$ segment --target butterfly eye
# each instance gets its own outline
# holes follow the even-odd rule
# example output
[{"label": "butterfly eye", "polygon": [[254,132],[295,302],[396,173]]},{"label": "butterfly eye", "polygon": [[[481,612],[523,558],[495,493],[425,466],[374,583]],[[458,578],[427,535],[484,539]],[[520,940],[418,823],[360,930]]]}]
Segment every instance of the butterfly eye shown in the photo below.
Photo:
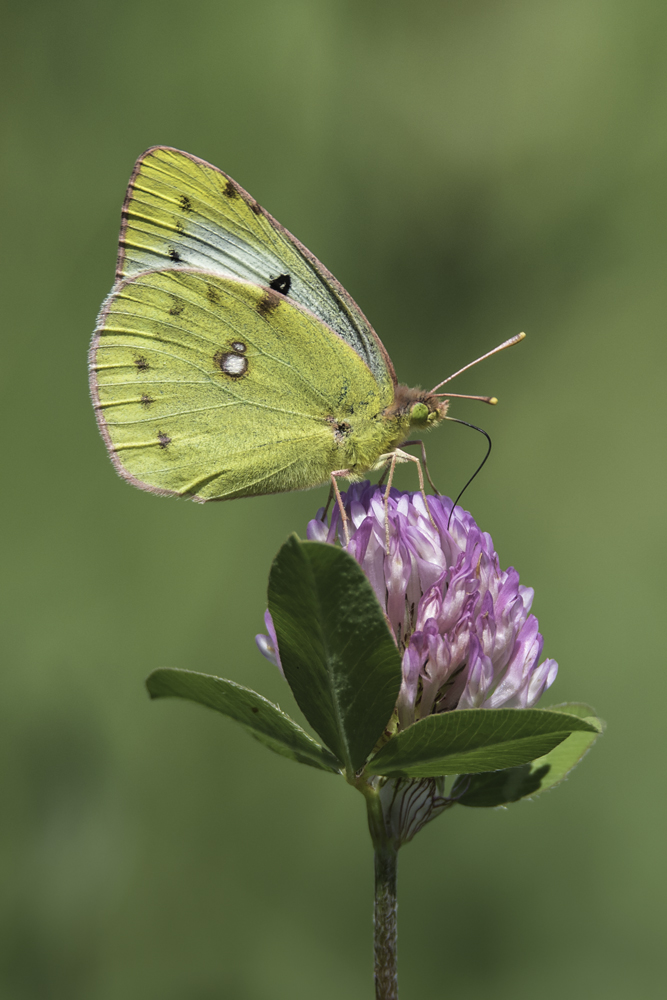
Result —
[{"label": "butterfly eye", "polygon": [[427,421],[429,417],[429,409],[425,403],[421,402],[416,402],[412,407],[410,411],[410,417],[411,423],[421,424]]}]

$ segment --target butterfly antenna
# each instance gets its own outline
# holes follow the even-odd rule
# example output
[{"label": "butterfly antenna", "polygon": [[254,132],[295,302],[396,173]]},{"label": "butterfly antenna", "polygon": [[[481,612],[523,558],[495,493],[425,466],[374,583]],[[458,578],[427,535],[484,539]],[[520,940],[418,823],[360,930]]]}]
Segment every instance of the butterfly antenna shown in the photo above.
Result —
[{"label": "butterfly antenna", "polygon": [[491,397],[478,395],[474,395],[450,393],[432,393],[430,394],[450,398],[463,398],[481,401],[491,405],[496,405],[499,400],[495,397]]},{"label": "butterfly antenna", "polygon": [[488,459],[491,452],[492,446],[491,438],[486,431],[481,428],[459,419],[451,417],[444,418],[462,424],[475,430],[484,435],[488,443],[487,451],[481,463],[459,493],[454,502],[451,509],[447,524],[447,530],[449,530],[450,523],[456,506],[466,490],[476,477],[483,467]]},{"label": "butterfly antenna", "polygon": [[[475,365],[499,352],[520,342],[525,338],[526,334],[522,332],[506,341],[495,348],[464,367],[435,386],[430,392],[433,393],[442,386]],[[487,397],[483,397],[486,402]]]}]

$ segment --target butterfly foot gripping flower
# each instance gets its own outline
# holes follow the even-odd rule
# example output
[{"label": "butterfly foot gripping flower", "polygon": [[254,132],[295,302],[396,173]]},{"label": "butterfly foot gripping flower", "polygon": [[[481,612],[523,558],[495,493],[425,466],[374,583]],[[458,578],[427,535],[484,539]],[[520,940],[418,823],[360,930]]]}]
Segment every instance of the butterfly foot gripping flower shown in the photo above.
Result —
[{"label": "butterfly foot gripping flower", "polygon": [[427,511],[422,495],[391,491],[386,501],[383,489],[359,482],[341,496],[350,531],[347,541],[340,510],[335,506],[329,524],[322,510],[308,526],[308,542],[291,537],[275,559],[270,576],[267,633],[256,637],[261,652],[280,669],[319,741],[254,691],[220,678],[178,670],[156,670],[147,681],[152,697],[175,695],[204,703],[243,724],[249,732],[275,752],[326,771],[338,773],[364,795],[375,854],[375,985],[378,1000],[397,998],[396,957],[396,868],[398,848],[412,839],[427,822],[456,805],[471,807],[504,805],[538,793],[560,781],[580,759],[602,729],[589,706],[573,704],[537,709],[537,701],[556,679],[557,663],[542,657],[543,640],[531,608],[533,594],[513,568],[502,569],[490,536],[481,531],[471,516],[444,497],[429,497]]}]

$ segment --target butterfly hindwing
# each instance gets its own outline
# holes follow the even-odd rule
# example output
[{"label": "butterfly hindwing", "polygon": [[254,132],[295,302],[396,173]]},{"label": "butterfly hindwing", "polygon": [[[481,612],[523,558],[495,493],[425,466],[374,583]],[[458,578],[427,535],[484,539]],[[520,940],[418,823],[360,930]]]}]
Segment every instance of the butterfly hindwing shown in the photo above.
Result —
[{"label": "butterfly hindwing", "polygon": [[170,147],[153,147],[138,160],[125,198],[117,274],[119,281],[148,270],[160,270],[172,267],[191,267],[233,276],[280,292],[308,310],[346,341],[365,363],[378,383],[394,385],[396,381],[391,361],[375,332],[353,299],[319,261],[226,174],[202,160]]},{"label": "butterfly hindwing", "polygon": [[324,481],[342,462],[339,445],[346,421],[379,413],[392,401],[392,386],[380,386],[356,352],[314,315],[271,288],[245,281],[176,266],[162,271],[144,271],[116,286],[102,310],[91,350],[91,384],[101,430],[118,471],[137,486],[156,492],[192,496],[201,500],[228,498],[311,487]]}]

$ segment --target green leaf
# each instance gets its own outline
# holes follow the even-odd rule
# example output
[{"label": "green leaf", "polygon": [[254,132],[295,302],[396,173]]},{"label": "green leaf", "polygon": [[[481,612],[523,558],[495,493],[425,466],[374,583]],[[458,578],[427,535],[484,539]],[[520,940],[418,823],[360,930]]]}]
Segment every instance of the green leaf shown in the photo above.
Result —
[{"label": "green leaf", "polygon": [[540,710],[549,712],[553,712],[571,715],[586,719],[593,719],[597,725],[599,734],[604,731],[605,723],[597,717],[595,709],[591,706],[585,703],[562,703],[555,705],[546,707]]},{"label": "green leaf", "polygon": [[598,733],[599,729],[589,720],[558,712],[532,709],[470,709],[432,715],[411,726],[386,743],[368,765],[367,773],[399,777],[433,777],[443,775],[492,771],[522,765],[549,752],[575,731]]},{"label": "green leaf", "polygon": [[[547,754],[523,766],[490,773],[459,776],[452,789],[451,795],[461,804],[470,807],[496,807],[537,795],[563,781],[588,751],[602,730],[603,725],[590,706],[577,703],[568,703],[544,709],[549,712],[573,715],[585,719],[597,728],[598,732],[574,732]],[[465,788],[463,794],[458,797],[459,792]]]},{"label": "green leaf", "polygon": [[317,733],[345,765],[348,773],[354,773],[364,764],[392,715],[401,683],[400,657],[385,621],[384,614],[365,576],[355,560],[341,549],[327,544],[301,541],[294,535],[282,547],[272,567],[269,584],[269,607],[276,631],[282,667],[300,708]]},{"label": "green leaf", "polygon": [[145,683],[152,698],[167,697],[179,697],[200,703],[216,710],[240,723],[257,739],[275,752],[291,759],[326,771],[339,773],[342,765],[329,751],[318,743],[278,707],[254,691],[228,680],[214,676],[186,670],[163,668],[152,672]]}]

